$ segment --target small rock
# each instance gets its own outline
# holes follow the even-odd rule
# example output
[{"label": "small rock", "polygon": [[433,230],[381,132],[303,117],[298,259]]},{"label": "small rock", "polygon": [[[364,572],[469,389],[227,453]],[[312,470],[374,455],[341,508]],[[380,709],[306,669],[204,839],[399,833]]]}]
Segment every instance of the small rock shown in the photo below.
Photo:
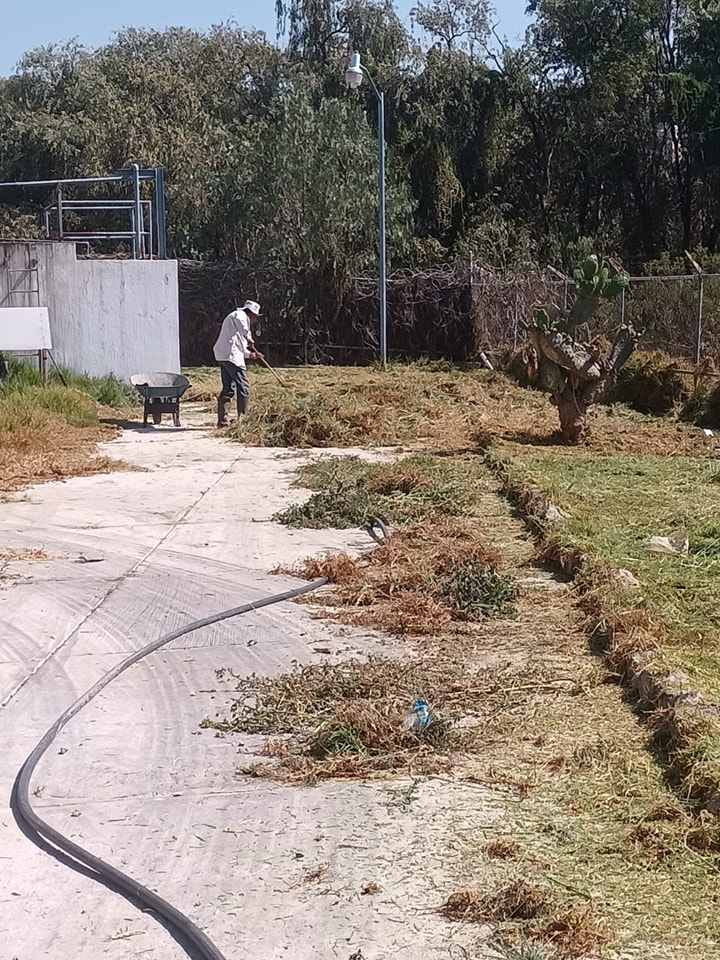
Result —
[{"label": "small rock", "polygon": [[688,689],[690,684],[690,679],[682,670],[675,670],[668,675],[665,681],[666,685],[676,687],[682,689]]},{"label": "small rock", "polygon": [[621,568],[616,571],[615,578],[618,584],[627,588],[639,588],[641,585],[639,580],[627,569]]},{"label": "small rock", "polygon": [[569,519],[570,514],[551,503],[547,508],[544,519],[549,522],[557,522]]}]

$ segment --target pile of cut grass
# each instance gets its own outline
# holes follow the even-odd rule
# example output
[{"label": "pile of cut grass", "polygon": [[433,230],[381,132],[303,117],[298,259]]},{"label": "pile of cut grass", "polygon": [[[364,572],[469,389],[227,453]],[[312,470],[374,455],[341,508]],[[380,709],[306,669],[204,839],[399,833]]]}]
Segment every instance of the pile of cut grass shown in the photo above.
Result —
[{"label": "pile of cut grass", "polygon": [[452,625],[476,622],[485,618],[513,619],[519,590],[511,575],[497,573],[500,555],[484,541],[477,526],[470,522],[448,520],[437,526],[430,539],[425,525],[413,525],[393,532],[387,541],[369,553],[363,562],[358,562],[344,554],[311,557],[288,569],[278,570],[311,579],[326,576],[335,586],[323,596],[327,616],[342,622],[381,629],[394,636],[434,636],[447,632]]},{"label": "pile of cut grass", "polygon": [[392,463],[372,463],[355,456],[341,456],[325,457],[302,466],[298,472],[297,485],[315,491],[307,501],[290,507],[275,516],[276,521],[293,527],[342,529],[368,525],[378,518],[387,523],[406,523],[423,519],[430,522],[433,517],[460,516],[472,510],[473,502],[470,485],[473,472],[472,460],[458,458],[444,458],[423,454],[416,454]]},{"label": "pile of cut grass", "polygon": [[[226,670],[218,671],[218,680],[233,679],[237,696],[226,719],[206,719],[202,725],[223,732],[260,734],[269,738],[263,753],[273,759],[242,770],[248,775],[297,782],[378,776],[408,770],[418,775],[448,772],[457,761],[482,752],[487,745],[488,727],[503,712],[516,714],[537,697],[557,694],[557,688],[543,670],[488,669],[444,655],[403,660],[377,658],[296,667],[293,672],[277,677],[239,677]],[[409,729],[405,722],[417,697],[425,699],[431,707],[432,721],[424,730]],[[278,750],[278,737],[284,746]]]},{"label": "pile of cut grass", "polygon": [[495,925],[495,940],[507,943],[520,942],[523,946],[512,950],[507,956],[532,956],[527,947],[532,944],[552,946],[552,955],[559,960],[579,960],[596,955],[612,939],[607,923],[588,902],[560,900],[549,887],[530,884],[523,879],[518,879],[487,892],[468,889],[454,892],[439,909],[440,914],[448,920]]},{"label": "pile of cut grass", "polygon": [[327,575],[336,587],[324,596],[331,617],[358,625],[377,627],[397,636],[432,636],[446,630],[451,623],[465,623],[488,618],[512,618],[519,591],[512,577],[497,570],[501,555],[487,544],[481,497],[486,470],[475,456],[441,457],[423,454],[388,463],[374,463],[355,457],[327,457],[301,466],[298,483],[316,490],[309,500],[280,513],[275,519],[295,526],[344,527],[367,525],[377,518],[394,527],[389,539],[359,563],[342,554],[310,558],[285,571],[311,579]]},{"label": "pile of cut grass", "polygon": [[[366,447],[402,445],[414,449],[449,452],[470,449],[497,438],[535,445],[558,443],[557,412],[544,393],[523,389],[499,372],[436,369],[428,364],[391,364],[387,371],[372,367],[306,367],[281,370],[284,387],[280,386],[268,371],[251,365],[248,371],[251,388],[250,412],[228,431],[227,437],[250,445],[312,447],[353,446]],[[587,449],[610,452],[643,450],[660,455],[672,453],[694,454],[703,450],[702,434],[685,424],[639,415],[621,406],[597,407],[591,416]],[[185,398],[212,402],[220,389],[219,375],[212,367],[187,370],[193,385]]]},{"label": "pile of cut grass", "polygon": [[[11,492],[33,483],[73,476],[95,474],[125,467],[120,462],[96,455],[98,442],[109,439],[115,434],[113,429],[101,423],[98,415],[99,401],[86,390],[73,386],[66,387],[52,380],[43,386],[37,371],[26,365],[10,362],[8,377],[0,381],[0,492]],[[86,386],[92,386],[97,397],[104,397],[105,401],[118,401],[127,407],[127,395],[115,381],[74,378]]]}]

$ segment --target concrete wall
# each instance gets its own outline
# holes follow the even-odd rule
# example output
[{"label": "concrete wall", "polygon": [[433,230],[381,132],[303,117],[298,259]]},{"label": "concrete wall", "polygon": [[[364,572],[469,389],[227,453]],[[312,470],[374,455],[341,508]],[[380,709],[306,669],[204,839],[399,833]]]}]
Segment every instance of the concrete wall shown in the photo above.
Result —
[{"label": "concrete wall", "polygon": [[[180,372],[177,261],[167,260],[77,259],[75,244],[55,242],[0,242],[0,306],[48,306],[55,361],[77,372],[100,376],[111,374],[125,380],[134,373],[151,371]],[[30,292],[35,286],[39,290],[37,295]]]}]

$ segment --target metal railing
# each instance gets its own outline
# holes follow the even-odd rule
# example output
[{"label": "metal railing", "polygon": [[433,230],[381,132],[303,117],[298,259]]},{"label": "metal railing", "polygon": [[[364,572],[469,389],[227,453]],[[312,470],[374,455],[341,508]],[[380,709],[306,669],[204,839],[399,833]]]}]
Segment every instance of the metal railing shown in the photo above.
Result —
[{"label": "metal railing", "polygon": [[[164,186],[164,172],[162,168],[143,169],[135,164],[108,176],[31,181],[0,182],[0,189],[17,190],[55,188],[55,200],[43,208],[43,225],[46,238],[62,241],[128,242],[134,259],[153,258],[165,259],[167,255]],[[72,215],[74,220],[78,214],[97,213],[113,212],[127,218],[128,229],[95,229],[84,231],[66,227],[66,218]],[[67,188],[90,188],[113,184],[131,186],[131,196],[122,198],[67,198]],[[152,186],[153,199],[142,199],[141,186],[145,181]]]}]

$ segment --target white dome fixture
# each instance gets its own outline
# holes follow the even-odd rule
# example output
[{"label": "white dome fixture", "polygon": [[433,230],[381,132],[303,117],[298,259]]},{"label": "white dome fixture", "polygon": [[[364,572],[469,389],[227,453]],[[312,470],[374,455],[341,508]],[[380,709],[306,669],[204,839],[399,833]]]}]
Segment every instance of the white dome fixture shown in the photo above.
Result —
[{"label": "white dome fixture", "polygon": [[362,83],[363,77],[363,69],[360,62],[360,53],[354,53],[351,57],[348,67],[345,73],[345,78],[346,86],[351,89],[358,89]]}]

